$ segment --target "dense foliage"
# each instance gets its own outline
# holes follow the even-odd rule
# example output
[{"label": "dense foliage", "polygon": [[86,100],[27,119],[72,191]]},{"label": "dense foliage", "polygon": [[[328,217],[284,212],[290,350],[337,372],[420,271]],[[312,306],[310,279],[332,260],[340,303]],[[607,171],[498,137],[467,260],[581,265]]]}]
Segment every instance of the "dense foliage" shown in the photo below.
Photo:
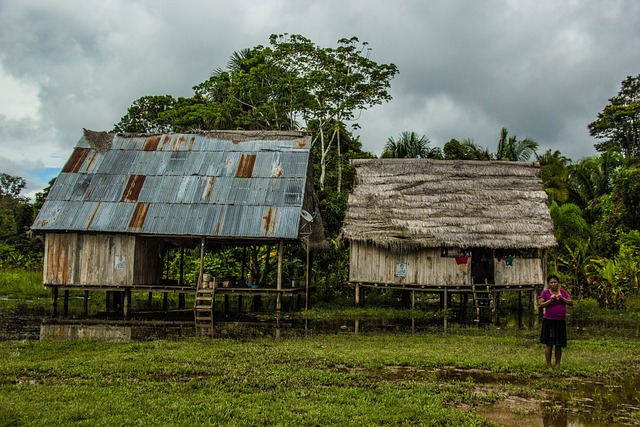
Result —
[{"label": "dense foliage", "polygon": [[26,185],[26,181],[21,177],[0,173],[0,268],[18,268],[37,269],[41,267],[43,249],[41,240],[34,238],[30,232],[30,228],[35,218],[35,209],[28,199],[21,195]]}]

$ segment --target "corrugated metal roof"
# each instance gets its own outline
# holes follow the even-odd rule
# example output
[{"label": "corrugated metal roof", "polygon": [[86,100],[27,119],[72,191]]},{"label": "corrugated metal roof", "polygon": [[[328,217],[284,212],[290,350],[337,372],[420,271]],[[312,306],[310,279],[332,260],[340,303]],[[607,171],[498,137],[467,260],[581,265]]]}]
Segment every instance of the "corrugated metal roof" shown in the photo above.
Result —
[{"label": "corrugated metal roof", "polygon": [[33,226],[33,230],[125,233],[156,235],[179,235],[230,238],[297,238],[307,175],[311,139],[299,133],[255,133],[255,139],[250,132],[235,133],[223,131],[219,133],[152,135],[114,135],[110,147],[95,146],[85,136],[79,141],[63,171],[56,180]]}]

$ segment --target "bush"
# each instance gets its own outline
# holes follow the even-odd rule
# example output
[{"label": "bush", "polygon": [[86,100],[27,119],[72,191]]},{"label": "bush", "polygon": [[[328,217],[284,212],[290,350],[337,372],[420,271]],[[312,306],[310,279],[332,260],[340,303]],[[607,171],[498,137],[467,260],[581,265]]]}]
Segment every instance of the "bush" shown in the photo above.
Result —
[{"label": "bush", "polygon": [[597,300],[592,298],[585,298],[574,301],[573,314],[574,318],[579,319],[585,319],[593,317],[602,311],[602,309],[599,304]]}]

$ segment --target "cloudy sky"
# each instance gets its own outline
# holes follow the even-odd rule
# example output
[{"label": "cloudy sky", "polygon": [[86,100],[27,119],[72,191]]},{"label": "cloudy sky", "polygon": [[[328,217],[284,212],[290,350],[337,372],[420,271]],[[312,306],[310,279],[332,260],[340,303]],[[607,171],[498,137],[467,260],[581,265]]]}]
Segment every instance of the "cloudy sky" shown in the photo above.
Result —
[{"label": "cloudy sky", "polygon": [[57,174],[85,129],[111,130],[135,99],[147,95],[192,96],[192,87],[205,80],[216,67],[225,67],[233,51],[268,44],[269,34],[301,34],[322,47],[335,47],[339,38],[355,36],[369,44],[373,61],[396,64],[400,72],[391,85],[392,102],[362,112],[359,132],[364,148],[379,155],[387,139],[408,130],[423,134],[439,147],[452,138],[469,138],[494,152],[502,126],[518,138],[531,137],[540,143],[540,152],[552,148],[575,160],[596,153],[586,127],[618,91],[625,77],[640,74],[640,1],[634,0],[335,0],[34,0],[0,0],[0,171],[27,179],[26,195],[32,195]]}]

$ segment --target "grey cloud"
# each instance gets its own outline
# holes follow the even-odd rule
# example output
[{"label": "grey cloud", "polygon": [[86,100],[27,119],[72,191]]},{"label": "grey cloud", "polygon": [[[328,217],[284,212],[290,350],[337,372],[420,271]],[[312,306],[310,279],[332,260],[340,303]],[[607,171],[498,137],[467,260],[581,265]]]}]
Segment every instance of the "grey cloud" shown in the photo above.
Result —
[{"label": "grey cloud", "polygon": [[[476,143],[494,149],[502,126],[513,134],[535,138],[543,147],[558,149],[574,160],[595,153],[586,126],[616,93],[623,78],[640,73],[640,2],[630,0],[558,2],[554,0],[531,2],[501,0],[473,1],[439,1],[327,0],[323,2],[236,0],[174,2],[169,0],[93,1],[3,0],[0,4],[0,59],[3,70],[39,88],[40,114],[29,126],[8,125],[0,133],[0,145],[24,141],[40,150],[67,154],[80,136],[82,127],[109,131],[136,98],[147,95],[191,96],[193,86],[205,80],[216,67],[225,67],[231,52],[267,43],[270,33],[299,33],[324,46],[333,46],[339,38],[353,36],[370,43],[372,59],[398,65],[400,73],[392,82],[393,101],[362,113],[359,132],[365,149],[380,154],[387,138],[409,129],[426,135],[438,146],[453,138],[473,138]],[[4,161],[27,165],[22,158],[14,156]]]}]

